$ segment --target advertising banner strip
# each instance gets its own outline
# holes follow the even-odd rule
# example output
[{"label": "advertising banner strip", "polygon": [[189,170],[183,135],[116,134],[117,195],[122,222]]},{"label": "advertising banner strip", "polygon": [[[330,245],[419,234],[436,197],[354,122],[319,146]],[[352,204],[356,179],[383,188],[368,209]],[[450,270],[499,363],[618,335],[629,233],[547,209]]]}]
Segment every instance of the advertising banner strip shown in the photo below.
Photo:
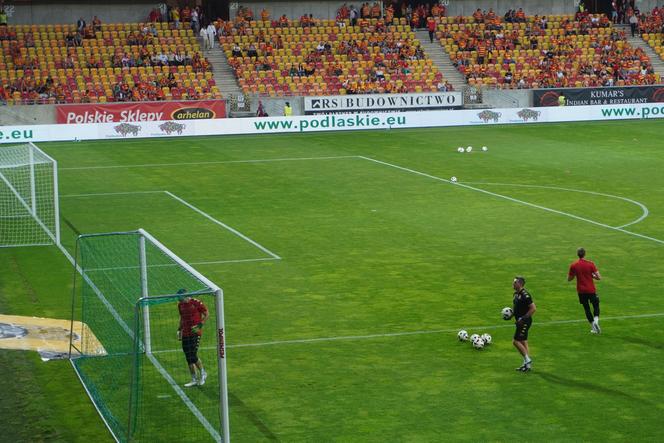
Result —
[{"label": "advertising banner strip", "polygon": [[565,96],[565,106],[609,105],[647,103],[660,103],[664,102],[664,86],[661,85],[657,86],[612,87],[604,88],[566,88],[533,90],[534,102],[536,107],[559,106],[559,96]]},{"label": "advertising banner strip", "polygon": [[304,107],[306,115],[324,113],[328,114],[335,113],[374,112],[429,110],[460,108],[463,104],[462,92],[434,92],[430,93],[398,94],[377,94],[304,97]]},{"label": "advertising banner strip", "polygon": [[58,124],[109,123],[141,122],[154,121],[181,120],[218,119],[226,117],[225,100],[201,100],[196,101],[140,102],[127,102],[107,104],[96,103],[90,104],[60,105],[56,106],[56,120]]},{"label": "advertising banner strip", "polygon": [[36,125],[0,127],[0,143],[16,143],[27,142],[114,139],[123,140],[149,137],[153,138],[187,136],[296,133],[355,130],[383,130],[413,128],[480,125],[545,123],[585,121],[605,121],[635,119],[664,119],[664,103],[625,105],[530,108],[513,108],[474,110],[379,113],[364,113],[285,117],[215,119],[180,121],[159,121],[108,123],[92,123],[73,125]]}]

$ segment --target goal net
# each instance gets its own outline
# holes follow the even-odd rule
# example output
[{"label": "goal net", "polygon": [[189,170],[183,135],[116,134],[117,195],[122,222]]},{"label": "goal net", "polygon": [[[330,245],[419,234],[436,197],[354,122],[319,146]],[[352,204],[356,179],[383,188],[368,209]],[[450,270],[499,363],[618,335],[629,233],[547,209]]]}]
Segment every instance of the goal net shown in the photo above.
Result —
[{"label": "goal net", "polygon": [[57,162],[33,144],[25,144],[0,147],[0,247],[24,246],[60,243],[58,195]]},{"label": "goal net", "polygon": [[[143,229],[135,232],[83,235],[77,241],[77,268],[81,278],[75,279],[72,306],[72,319],[78,319],[88,327],[75,330],[72,322],[72,338],[80,338],[80,349],[70,344],[71,361],[86,390],[115,439],[121,442],[185,441],[190,442],[229,441],[223,312],[223,291],[174,254]],[[183,386],[192,379],[177,331],[181,325],[178,303],[182,298],[182,288],[191,297],[200,301],[208,308],[209,316],[202,329],[198,355],[208,375],[204,385],[188,387]]]}]

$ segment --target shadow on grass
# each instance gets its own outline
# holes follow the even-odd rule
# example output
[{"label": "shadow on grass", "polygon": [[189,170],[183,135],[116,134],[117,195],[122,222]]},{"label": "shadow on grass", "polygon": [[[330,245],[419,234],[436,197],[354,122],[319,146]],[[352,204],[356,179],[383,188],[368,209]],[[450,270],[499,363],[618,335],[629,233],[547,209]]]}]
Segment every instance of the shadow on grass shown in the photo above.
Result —
[{"label": "shadow on grass", "polygon": [[629,344],[633,344],[648,347],[657,350],[664,350],[664,343],[652,341],[650,341],[644,338],[635,337],[627,336],[613,336],[609,338],[612,339],[619,340]]},{"label": "shadow on grass", "polygon": [[532,371],[532,375],[541,377],[545,381],[577,389],[582,389],[599,394],[605,394],[610,396],[652,405],[652,406],[656,406],[656,404],[648,400],[641,397],[634,396],[624,392],[604,386],[589,382],[585,380],[581,381],[563,377],[550,373],[538,371]]},{"label": "shadow on grass", "polygon": [[237,396],[229,392],[228,394],[229,398],[230,407],[232,407],[236,413],[239,412],[250,420],[265,437],[268,441],[279,441],[278,437],[270,431],[270,430],[255,412],[250,408]]}]

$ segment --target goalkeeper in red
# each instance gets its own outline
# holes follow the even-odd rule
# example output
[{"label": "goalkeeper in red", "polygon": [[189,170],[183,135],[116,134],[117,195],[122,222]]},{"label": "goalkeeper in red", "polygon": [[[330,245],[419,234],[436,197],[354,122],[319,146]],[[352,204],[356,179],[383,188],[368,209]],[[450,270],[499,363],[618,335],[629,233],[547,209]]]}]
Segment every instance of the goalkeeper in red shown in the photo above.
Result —
[{"label": "goalkeeper in red", "polygon": [[182,347],[188,364],[192,379],[183,386],[190,387],[197,385],[201,386],[205,384],[207,375],[202,362],[197,355],[204,324],[208,317],[208,310],[204,303],[187,295],[187,289],[181,289],[176,292],[180,297],[178,307],[180,318],[180,324],[177,333],[178,338],[182,341]]},{"label": "goalkeeper in red", "polygon": [[[571,264],[568,273],[568,281],[572,281],[575,277],[579,302],[583,305],[586,317],[591,324],[591,333],[598,334],[601,332],[599,324],[599,317],[600,313],[599,300],[593,280],[600,280],[601,276],[595,264],[591,261],[585,260],[586,252],[584,248],[578,248],[577,253],[579,259]],[[593,305],[593,312],[591,313],[589,303]]]}]

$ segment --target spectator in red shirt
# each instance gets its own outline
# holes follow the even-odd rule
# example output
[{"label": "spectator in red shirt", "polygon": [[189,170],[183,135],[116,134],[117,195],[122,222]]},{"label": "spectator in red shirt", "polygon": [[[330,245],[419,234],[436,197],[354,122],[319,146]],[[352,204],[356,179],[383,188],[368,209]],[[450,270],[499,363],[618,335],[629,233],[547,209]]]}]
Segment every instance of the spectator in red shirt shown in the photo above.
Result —
[{"label": "spectator in red shirt", "polygon": [[202,362],[197,355],[204,324],[208,317],[208,310],[204,303],[187,295],[187,289],[179,289],[177,293],[180,299],[178,305],[178,309],[180,317],[180,324],[177,333],[178,339],[182,341],[182,346],[189,368],[191,374],[192,380],[183,386],[190,387],[197,385],[201,386],[205,384],[207,375]]},{"label": "spectator in red shirt", "polygon": [[[577,253],[579,259],[571,264],[568,273],[568,281],[572,281],[576,277],[576,283],[579,302],[583,305],[586,316],[592,327],[591,333],[598,334],[601,332],[599,321],[600,310],[599,305],[599,298],[596,293],[596,289],[593,280],[600,280],[601,276],[594,263],[585,259],[586,252],[584,248],[578,248]],[[589,301],[593,306],[593,313],[590,312]]]}]

